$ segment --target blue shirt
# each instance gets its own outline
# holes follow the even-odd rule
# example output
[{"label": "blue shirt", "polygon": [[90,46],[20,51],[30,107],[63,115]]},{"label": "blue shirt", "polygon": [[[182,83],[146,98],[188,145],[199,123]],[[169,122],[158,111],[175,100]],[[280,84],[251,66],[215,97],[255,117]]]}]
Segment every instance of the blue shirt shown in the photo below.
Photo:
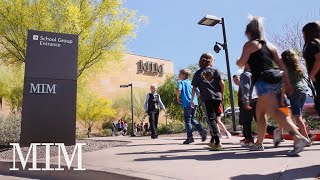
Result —
[{"label": "blue shirt", "polygon": [[[192,94],[192,88],[193,88],[191,84],[191,81],[187,79],[183,80],[182,80],[178,82],[178,90],[182,91],[181,92],[181,94],[182,106],[185,107],[190,106]],[[194,99],[194,105],[198,105],[197,94],[195,94]]]}]

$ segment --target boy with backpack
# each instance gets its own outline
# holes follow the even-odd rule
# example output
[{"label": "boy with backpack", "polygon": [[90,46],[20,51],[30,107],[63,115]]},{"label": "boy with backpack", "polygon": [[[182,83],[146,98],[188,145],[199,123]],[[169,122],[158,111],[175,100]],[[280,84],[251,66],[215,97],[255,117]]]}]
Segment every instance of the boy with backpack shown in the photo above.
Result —
[{"label": "boy with backpack", "polygon": [[207,117],[208,123],[210,128],[210,132],[212,137],[211,141],[209,145],[212,151],[217,151],[222,150],[222,147],[219,136],[219,131],[217,125],[217,116],[221,102],[223,101],[224,83],[220,72],[216,69],[212,67],[214,59],[211,53],[205,53],[201,55],[199,62],[200,69],[196,72],[193,78],[192,83],[193,88],[192,90],[191,105],[190,103],[191,108],[195,108],[195,103],[194,98],[197,88],[199,88],[201,96],[201,99],[204,104],[205,110]]}]

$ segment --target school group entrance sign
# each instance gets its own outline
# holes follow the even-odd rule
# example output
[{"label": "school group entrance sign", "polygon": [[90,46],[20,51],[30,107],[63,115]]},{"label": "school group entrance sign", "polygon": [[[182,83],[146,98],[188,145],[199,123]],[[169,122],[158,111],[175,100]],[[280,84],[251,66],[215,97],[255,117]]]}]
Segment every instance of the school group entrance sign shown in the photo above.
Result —
[{"label": "school group entrance sign", "polygon": [[77,83],[77,70],[78,48],[78,36],[76,35],[54,33],[30,30],[28,31],[24,86],[21,132],[20,142],[21,146],[28,146],[32,143],[63,143],[66,145],[75,145],[76,123],[76,105]]}]

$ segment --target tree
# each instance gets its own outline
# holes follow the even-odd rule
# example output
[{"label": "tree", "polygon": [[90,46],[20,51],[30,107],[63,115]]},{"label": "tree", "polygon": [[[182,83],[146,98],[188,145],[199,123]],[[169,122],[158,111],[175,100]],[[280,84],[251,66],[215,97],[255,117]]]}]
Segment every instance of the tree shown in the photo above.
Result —
[{"label": "tree", "polygon": [[[226,108],[231,106],[231,101],[230,97],[229,84],[227,80],[224,80],[225,86],[224,94],[223,107]],[[238,103],[238,94],[237,90],[233,89],[233,93],[234,103],[236,107]]]},{"label": "tree", "polygon": [[[292,19],[290,23],[286,24],[282,27],[284,33],[283,34],[273,33],[271,35],[271,41],[282,51],[289,49],[293,50],[300,56],[302,65],[303,65],[304,71],[304,76],[307,83],[310,89],[313,89],[312,81],[309,77],[306,69],[306,65],[305,61],[302,56],[304,41],[303,37],[302,30],[304,24],[302,20],[296,19]],[[306,18],[306,20],[308,19],[312,19],[310,18]]]},{"label": "tree", "polygon": [[111,60],[120,59],[124,49],[124,45],[127,40],[135,35],[134,31],[142,18],[138,18],[134,12],[123,7],[121,0],[36,0],[0,0],[0,59],[7,64],[16,64],[20,65],[24,63],[26,59],[26,48],[27,30],[31,29],[36,30],[75,34],[79,35],[78,76],[82,75],[86,70],[98,65]]},{"label": "tree", "polygon": [[12,113],[17,113],[17,114],[21,113],[22,107],[22,103],[23,83],[23,67],[5,66],[1,66],[0,64],[0,98],[5,98],[8,103],[9,103],[11,110]]},{"label": "tree", "polygon": [[[144,105],[147,93],[144,91],[134,89],[133,96],[133,106],[134,104],[133,110],[134,116],[142,123],[144,122],[147,116],[146,111],[145,113]],[[116,100],[113,105],[114,108],[120,110],[125,113],[127,114],[131,114],[131,95],[127,95],[117,99]]]},{"label": "tree", "polygon": [[178,104],[176,98],[177,80],[175,77],[171,76],[172,77],[167,77],[164,83],[158,88],[158,92],[160,95],[163,102],[166,107],[166,112],[169,117],[174,120],[183,120],[182,113],[183,115],[183,110],[180,104]]},{"label": "tree", "polygon": [[87,131],[88,138],[90,135],[91,129],[95,122],[102,121],[108,118],[111,118],[115,116],[115,110],[111,107],[112,103],[108,100],[104,98],[102,98],[95,94],[91,93],[87,93],[83,94],[77,96],[79,97],[77,104],[77,119],[80,121]]},{"label": "tree", "polygon": [[288,49],[291,49],[295,51],[301,57],[302,57],[302,53],[304,42],[302,31],[303,24],[301,21],[297,20],[292,20],[290,23],[283,25],[282,30],[283,34],[273,33],[271,35],[271,41],[280,49],[278,50],[284,51]]},{"label": "tree", "polygon": [[191,64],[186,67],[186,68],[190,70],[191,72],[191,74],[189,78],[191,81],[193,78],[193,77],[197,70],[199,70],[199,65],[197,64]]}]

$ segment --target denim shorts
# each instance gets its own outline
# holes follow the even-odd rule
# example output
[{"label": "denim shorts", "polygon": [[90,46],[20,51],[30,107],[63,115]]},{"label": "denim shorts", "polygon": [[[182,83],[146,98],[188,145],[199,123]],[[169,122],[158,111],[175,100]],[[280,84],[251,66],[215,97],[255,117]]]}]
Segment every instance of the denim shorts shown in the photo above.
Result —
[{"label": "denim shorts", "polygon": [[298,92],[297,90],[294,94],[293,93],[290,97],[291,110],[293,115],[302,115],[302,111],[304,104],[306,100],[306,95],[307,97],[306,93],[298,90]]},{"label": "denim shorts", "polygon": [[256,91],[258,96],[269,95],[267,94],[276,93],[280,93],[281,91],[282,82],[274,84],[268,83],[264,81],[260,80],[258,80],[255,84]]}]

